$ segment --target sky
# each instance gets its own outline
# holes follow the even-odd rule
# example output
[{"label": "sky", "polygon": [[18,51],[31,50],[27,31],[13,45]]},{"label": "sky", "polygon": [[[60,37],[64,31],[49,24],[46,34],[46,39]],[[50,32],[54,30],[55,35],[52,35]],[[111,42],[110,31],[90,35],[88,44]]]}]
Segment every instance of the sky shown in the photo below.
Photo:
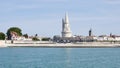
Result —
[{"label": "sky", "polygon": [[51,37],[55,35],[61,35],[62,25],[62,19],[63,17],[64,19],[66,11],[68,13],[70,24],[71,30],[73,35],[82,35],[87,36],[88,34],[89,29],[92,28],[94,36],[95,35],[109,35],[110,33],[118,35],[120,35],[120,0],[0,0],[0,32],[2,32],[6,33],[7,31],[10,27],[18,27],[22,29],[22,33],[24,34],[33,35],[37,34],[40,36],[46,36]]}]

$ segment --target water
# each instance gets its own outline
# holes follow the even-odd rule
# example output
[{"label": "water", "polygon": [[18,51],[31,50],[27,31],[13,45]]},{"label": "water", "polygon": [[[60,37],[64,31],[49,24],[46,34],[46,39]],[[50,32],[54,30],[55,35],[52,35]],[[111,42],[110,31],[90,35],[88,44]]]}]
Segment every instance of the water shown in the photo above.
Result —
[{"label": "water", "polygon": [[0,48],[0,68],[120,68],[120,48]]}]

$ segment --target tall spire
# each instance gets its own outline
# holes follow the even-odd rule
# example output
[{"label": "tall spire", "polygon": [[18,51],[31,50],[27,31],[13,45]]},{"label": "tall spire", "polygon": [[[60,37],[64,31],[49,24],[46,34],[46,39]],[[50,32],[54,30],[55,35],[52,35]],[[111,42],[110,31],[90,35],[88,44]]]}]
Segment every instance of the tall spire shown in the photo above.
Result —
[{"label": "tall spire", "polygon": [[65,16],[65,22],[68,23],[69,23],[68,14],[66,11]]},{"label": "tall spire", "polygon": [[69,23],[68,14],[66,12],[65,17],[65,19],[62,19],[62,37],[72,37],[72,33],[71,32]]}]

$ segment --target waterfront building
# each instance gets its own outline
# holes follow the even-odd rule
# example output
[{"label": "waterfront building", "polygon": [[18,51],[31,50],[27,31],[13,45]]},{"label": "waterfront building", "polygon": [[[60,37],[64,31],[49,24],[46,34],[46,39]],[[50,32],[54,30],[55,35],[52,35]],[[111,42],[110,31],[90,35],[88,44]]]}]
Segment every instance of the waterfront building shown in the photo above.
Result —
[{"label": "waterfront building", "polygon": [[110,36],[104,35],[98,36],[94,36],[91,28],[89,31],[89,36],[81,36],[77,35],[79,36],[76,35],[72,36],[72,33],[70,27],[68,15],[66,12],[65,16],[66,17],[62,19],[62,33],[61,31],[62,36],[57,35],[53,37],[52,41],[54,42],[61,43],[71,43],[84,42],[109,42],[120,41],[120,36],[118,36],[110,34]]},{"label": "waterfront building", "polygon": [[68,14],[66,12],[65,17],[65,19],[62,19],[62,37],[67,38],[72,37],[72,33],[71,33],[69,21]]},{"label": "waterfront building", "polygon": [[18,36],[19,37],[17,33],[13,31],[11,33],[10,31],[10,36],[11,40],[17,40]]}]

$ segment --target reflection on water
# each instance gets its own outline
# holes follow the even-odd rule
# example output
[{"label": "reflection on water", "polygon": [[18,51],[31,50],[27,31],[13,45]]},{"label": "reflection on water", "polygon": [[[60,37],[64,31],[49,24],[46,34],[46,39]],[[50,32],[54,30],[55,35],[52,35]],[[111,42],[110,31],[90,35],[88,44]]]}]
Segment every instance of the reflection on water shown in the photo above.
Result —
[{"label": "reflection on water", "polygon": [[66,68],[70,68],[70,52],[71,48],[66,48],[65,50],[66,54],[66,58],[67,56],[66,61]]},{"label": "reflection on water", "polygon": [[120,48],[0,48],[0,68],[119,68],[120,66]]}]

